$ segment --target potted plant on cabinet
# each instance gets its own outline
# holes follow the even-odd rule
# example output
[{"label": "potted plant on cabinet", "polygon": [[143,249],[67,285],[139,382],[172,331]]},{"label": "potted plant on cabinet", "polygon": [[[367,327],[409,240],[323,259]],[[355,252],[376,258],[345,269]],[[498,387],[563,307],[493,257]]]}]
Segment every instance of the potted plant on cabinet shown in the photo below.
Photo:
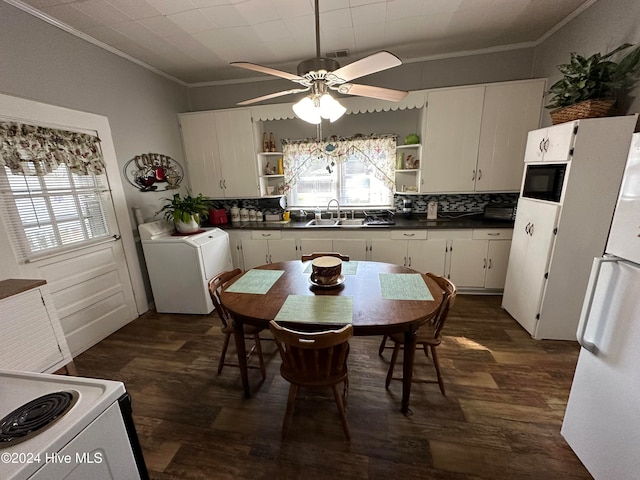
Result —
[{"label": "potted plant on cabinet", "polygon": [[207,217],[210,206],[207,200],[200,194],[193,198],[188,192],[183,198],[177,192],[162,208],[160,212],[164,211],[165,219],[174,223],[179,233],[192,233],[198,231],[201,220]]},{"label": "potted plant on cabinet", "polygon": [[559,65],[558,69],[564,76],[551,86],[548,93],[554,96],[546,108],[553,109],[550,113],[553,123],[557,124],[581,118],[587,118],[607,116],[610,112],[619,96],[632,87],[640,72],[640,46],[633,49],[617,62],[611,59],[617,54],[633,46],[625,43],[605,55],[598,53],[586,58],[574,52],[571,53],[570,63]]}]

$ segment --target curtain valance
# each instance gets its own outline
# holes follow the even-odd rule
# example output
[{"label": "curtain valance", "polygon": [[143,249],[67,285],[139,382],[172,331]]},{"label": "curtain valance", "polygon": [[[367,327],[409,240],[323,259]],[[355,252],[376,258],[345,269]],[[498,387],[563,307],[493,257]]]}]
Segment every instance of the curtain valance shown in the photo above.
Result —
[{"label": "curtain valance", "polygon": [[327,163],[327,169],[330,173],[335,165],[350,160],[360,161],[373,171],[375,176],[391,189],[395,187],[395,165],[396,135],[373,135],[369,136],[356,136],[348,138],[333,137],[329,139],[320,141],[312,139],[296,140],[286,139],[282,141],[283,149],[285,188],[288,189],[295,184],[300,176],[305,173],[312,159],[324,159]]},{"label": "curtain valance", "polygon": [[13,174],[43,176],[52,172],[61,164],[66,164],[71,172],[80,175],[94,174],[98,175],[105,173],[105,163],[99,145],[99,137],[88,134],[6,121],[0,123],[0,164],[8,167]]}]

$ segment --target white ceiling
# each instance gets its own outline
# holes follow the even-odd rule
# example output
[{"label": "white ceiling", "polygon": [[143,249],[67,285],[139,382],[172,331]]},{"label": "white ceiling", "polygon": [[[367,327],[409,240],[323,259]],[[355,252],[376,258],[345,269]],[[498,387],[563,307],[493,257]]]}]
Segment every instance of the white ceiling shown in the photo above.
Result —
[{"label": "white ceiling", "polygon": [[[14,5],[111,50],[122,54],[185,84],[229,83],[259,76],[259,74],[230,66],[232,61],[246,61],[296,73],[296,66],[301,60],[316,57],[314,0],[4,0]],[[320,0],[321,55],[338,50],[348,50],[350,56],[338,59],[342,66],[382,49],[390,51],[406,62],[460,55],[472,52],[500,50],[534,45],[597,0]]]}]

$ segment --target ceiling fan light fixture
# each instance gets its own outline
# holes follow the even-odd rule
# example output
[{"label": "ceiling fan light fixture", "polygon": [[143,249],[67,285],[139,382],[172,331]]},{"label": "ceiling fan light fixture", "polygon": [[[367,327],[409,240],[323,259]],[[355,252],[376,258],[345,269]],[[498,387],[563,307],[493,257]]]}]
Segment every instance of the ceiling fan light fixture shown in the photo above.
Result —
[{"label": "ceiling fan light fixture", "polygon": [[321,96],[319,101],[320,113],[321,117],[330,120],[331,123],[338,119],[346,112],[346,108],[336,100],[330,95],[330,94],[326,93]]},{"label": "ceiling fan light fixture", "polygon": [[321,123],[321,118],[320,111],[319,107],[315,105],[314,101],[313,96],[306,96],[295,104],[292,107],[294,112],[299,118],[308,123],[315,124]]},{"label": "ceiling fan light fixture", "polygon": [[303,98],[292,107],[295,114],[304,121],[314,124],[319,124],[323,118],[333,122],[340,118],[346,112],[346,108],[342,105],[329,94],[325,93],[321,94],[314,93]]}]

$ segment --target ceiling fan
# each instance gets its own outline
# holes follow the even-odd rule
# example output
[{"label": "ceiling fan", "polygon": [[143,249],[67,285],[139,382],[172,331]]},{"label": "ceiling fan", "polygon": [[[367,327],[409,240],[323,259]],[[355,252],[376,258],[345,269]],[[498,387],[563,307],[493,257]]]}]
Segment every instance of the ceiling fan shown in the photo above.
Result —
[{"label": "ceiling fan", "polygon": [[231,65],[250,70],[272,75],[293,81],[302,87],[278,92],[239,102],[238,105],[247,105],[286,95],[311,91],[310,95],[304,98],[294,106],[294,112],[304,120],[310,123],[320,123],[322,117],[334,121],[347,110],[328,94],[328,90],[333,90],[343,94],[360,96],[392,101],[401,101],[409,92],[373,86],[349,83],[352,80],[401,65],[402,61],[390,52],[381,51],[361,59],[343,67],[335,60],[320,56],[319,0],[315,1],[316,57],[304,60],[297,65],[297,75],[248,62],[232,62]]}]

